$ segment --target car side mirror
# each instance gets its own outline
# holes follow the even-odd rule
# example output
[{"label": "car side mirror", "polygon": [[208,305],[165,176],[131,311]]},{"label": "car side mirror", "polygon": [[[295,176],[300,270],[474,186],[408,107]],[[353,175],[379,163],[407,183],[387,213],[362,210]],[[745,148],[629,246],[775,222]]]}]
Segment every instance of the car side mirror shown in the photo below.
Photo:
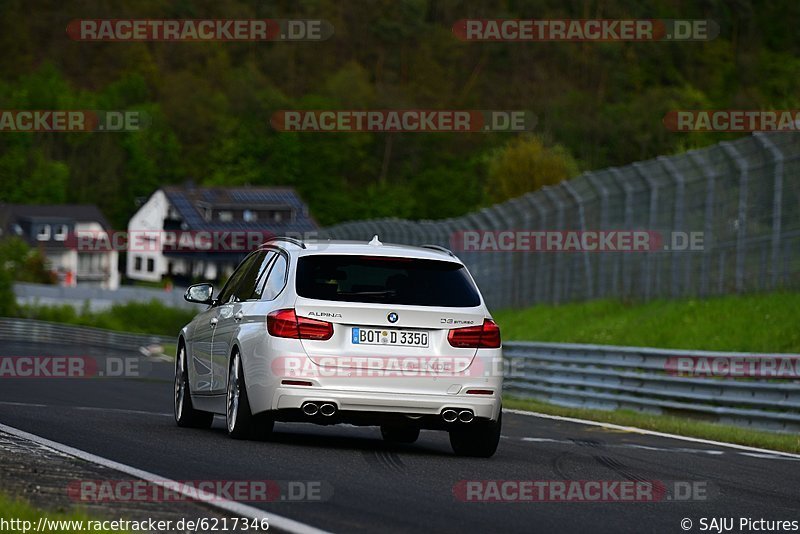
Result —
[{"label": "car side mirror", "polygon": [[198,283],[200,284],[195,284],[188,287],[184,295],[184,299],[189,302],[201,304],[212,304],[213,290],[212,284],[206,283]]}]

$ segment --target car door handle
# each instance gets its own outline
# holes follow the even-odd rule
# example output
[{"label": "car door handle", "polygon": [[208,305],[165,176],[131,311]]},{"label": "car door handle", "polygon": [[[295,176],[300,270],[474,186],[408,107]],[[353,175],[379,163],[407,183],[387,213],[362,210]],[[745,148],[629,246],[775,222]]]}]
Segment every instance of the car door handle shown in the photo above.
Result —
[{"label": "car door handle", "polygon": [[242,311],[238,311],[233,317],[236,322],[241,321],[244,316],[243,312]]},{"label": "car door handle", "polygon": [[215,317],[210,320],[210,324],[213,328],[214,327],[216,326],[218,322],[218,318]]}]

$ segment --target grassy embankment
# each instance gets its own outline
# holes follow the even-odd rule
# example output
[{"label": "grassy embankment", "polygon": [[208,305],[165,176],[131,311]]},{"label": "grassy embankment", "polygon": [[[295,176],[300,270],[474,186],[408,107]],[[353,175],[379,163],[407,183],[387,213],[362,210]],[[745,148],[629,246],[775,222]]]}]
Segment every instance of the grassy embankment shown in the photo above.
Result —
[{"label": "grassy embankment", "polygon": [[[503,310],[493,314],[500,325],[504,340],[525,340],[656,347],[682,349],[766,353],[800,353],[800,294],[776,293],[762,295],[731,296],[702,300],[656,301],[644,304],[628,304],[617,301],[600,301],[552,306],[538,306],[521,310]],[[506,398],[503,403],[506,407],[612,423],[658,431],[790,452],[800,453],[800,436],[759,431],[717,424],[690,418],[665,415],[653,415],[627,410],[610,411],[563,407],[533,400]]]}]

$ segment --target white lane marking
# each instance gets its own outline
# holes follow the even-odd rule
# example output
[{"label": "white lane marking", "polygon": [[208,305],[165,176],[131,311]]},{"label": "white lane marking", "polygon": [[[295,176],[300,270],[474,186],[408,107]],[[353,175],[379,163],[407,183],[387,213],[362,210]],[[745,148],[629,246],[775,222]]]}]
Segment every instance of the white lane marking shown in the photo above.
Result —
[{"label": "white lane marking", "polygon": [[[564,443],[573,443],[566,440],[561,440],[549,438],[524,437],[520,440],[531,442],[541,442]],[[513,439],[512,437],[508,439]]]},{"label": "white lane marking", "polygon": [[511,409],[505,409],[502,411],[514,414],[569,422],[629,432],[656,436],[710,445],[732,448],[745,451],[764,454],[773,455],[796,459],[800,459],[800,454],[772,450],[699,438],[666,433],[633,427],[569,417],[559,416],[536,412]]},{"label": "white lane marking", "polygon": [[31,407],[44,408],[59,408],[90,411],[97,411],[119,413],[124,413],[138,415],[150,415],[172,417],[175,415],[169,413],[150,412],[146,411],[100,407],[78,406],[62,405],[51,405],[32,403],[27,403],[7,401],[0,401],[0,405]]},{"label": "white lane marking", "polygon": [[800,459],[796,458],[786,458],[781,456],[777,456],[774,454],[751,453],[745,452],[739,452],[740,455],[758,458],[767,459],[776,459],[783,460],[800,461]]},{"label": "white lane marking", "polygon": [[123,473],[128,475],[180,493],[191,499],[199,496],[202,500],[198,502],[224,511],[239,517],[245,516],[257,520],[267,520],[272,527],[295,534],[330,534],[325,531],[286,517],[282,516],[251,506],[223,499],[204,491],[199,492],[195,489],[184,487],[177,482],[140,469],[105,458],[0,423],[0,431],[22,438],[52,449]]},{"label": "white lane marking", "polygon": [[[600,448],[633,448],[661,452],[678,452],[696,454],[723,455],[724,451],[705,449],[696,449],[680,447],[676,448],[668,448],[651,446],[629,443],[603,443]],[[571,445],[580,445],[580,443],[573,440],[558,439],[538,437],[530,437],[514,438],[507,436],[500,436],[507,439],[518,439],[525,442],[544,442],[557,443]]]},{"label": "white lane marking", "polygon": [[725,454],[725,451],[712,450],[706,449],[697,449],[678,447],[680,448],[667,448],[648,446],[636,444],[620,444],[619,447],[635,448],[639,449],[650,450],[661,452],[680,452],[694,454],[698,454],[721,455]]},{"label": "white lane marking", "polygon": [[1,406],[2,405],[18,406],[33,407],[50,407],[47,405],[43,404],[31,403],[27,403],[7,401],[0,401]]}]

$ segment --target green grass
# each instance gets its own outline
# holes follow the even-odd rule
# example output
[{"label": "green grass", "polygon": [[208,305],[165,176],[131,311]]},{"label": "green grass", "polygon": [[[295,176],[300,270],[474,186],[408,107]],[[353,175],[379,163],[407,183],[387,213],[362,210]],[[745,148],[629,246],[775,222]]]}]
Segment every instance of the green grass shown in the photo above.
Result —
[{"label": "green grass", "polygon": [[87,308],[77,311],[71,306],[67,305],[59,306],[21,306],[15,315],[20,317],[94,327],[120,331],[170,336],[177,336],[179,330],[193,318],[199,310],[190,310],[168,307],[154,300],[146,303],[138,302],[131,302],[124,304],[117,304],[107,310],[99,312],[90,312]]},{"label": "green grass", "polygon": [[774,293],[770,294],[719,297],[703,300],[661,300],[637,304],[606,300],[561,305],[557,306],[543,305],[520,310],[502,310],[493,314],[501,329],[504,340],[519,340],[641,346],[682,349],[754,352],[800,352],[800,293]]},{"label": "green grass", "polygon": [[[0,494],[0,517],[6,520],[17,519],[30,522],[30,524],[16,524],[21,528],[9,528],[10,532],[22,532],[22,527],[27,526],[30,532],[35,530],[41,517],[44,517],[52,521],[86,521],[90,520],[101,521],[101,519],[93,517],[79,509],[47,511],[35,507],[23,500],[13,498]],[[62,524],[66,528],[60,529],[51,528],[48,532],[61,533],[79,532],[78,528],[71,528]],[[125,532],[118,530],[92,530],[92,532]],[[8,527],[15,527],[11,523]],[[85,530],[88,525],[84,523]]]},{"label": "green grass", "polygon": [[[800,293],[774,293],[757,295],[729,296],[700,300],[693,299],[631,303],[609,300],[551,306],[538,306],[521,310],[504,310],[494,313],[505,340],[519,340],[639,346],[695,350],[736,351],[762,353],[800,353]],[[647,414],[628,410],[613,411],[560,407],[538,401],[508,398],[503,401],[506,407],[612,423],[657,431],[789,452],[800,453],[800,437],[796,436],[723,425],[686,417]]]},{"label": "green grass", "polygon": [[674,434],[787,452],[800,453],[800,435],[761,431],[666,415],[656,415],[626,410],[609,411],[581,408],[562,407],[534,400],[503,397],[503,407],[609,423]]},{"label": "green grass", "polygon": [[175,358],[177,351],[177,344],[164,343],[162,346],[163,354],[173,359]]}]

